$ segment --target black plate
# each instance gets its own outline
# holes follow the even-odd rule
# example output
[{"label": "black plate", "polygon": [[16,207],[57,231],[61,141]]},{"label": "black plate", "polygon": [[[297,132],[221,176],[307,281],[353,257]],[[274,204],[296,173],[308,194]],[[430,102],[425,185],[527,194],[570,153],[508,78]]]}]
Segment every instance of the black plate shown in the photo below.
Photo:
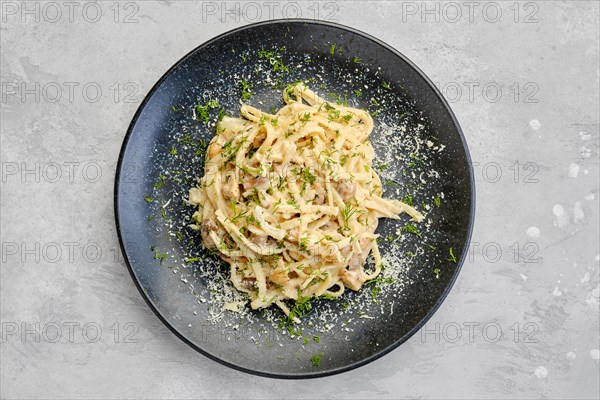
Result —
[{"label": "black plate", "polygon": [[[206,356],[240,370],[270,377],[301,378],[330,375],[361,366],[391,351],[420,329],[440,305],[456,280],[467,250],[474,217],[474,181],[466,142],[451,109],[428,78],[403,55],[380,41],[354,29],[330,23],[299,20],[281,20],[250,25],[226,33],[194,49],[166,73],[145,98],[128,129],[120,155],[115,184],[115,214],[119,238],[132,277],[150,307],[176,335]],[[228,278],[223,262],[201,251],[199,234],[186,227],[194,210],[184,205],[182,199],[203,171],[202,144],[215,134],[214,122],[206,125],[193,110],[198,101],[218,100],[219,106],[209,109],[210,122],[215,120],[220,109],[237,116],[241,92],[240,81],[245,78],[252,86],[250,104],[266,109],[282,106],[281,88],[301,78],[323,96],[373,111],[376,126],[372,138],[387,196],[407,199],[420,208],[427,203],[429,224],[419,225],[419,235],[397,232],[409,222],[406,217],[400,221],[382,220],[378,229],[382,236],[381,249],[389,265],[385,282],[371,284],[358,293],[346,292],[340,301],[318,301],[298,329],[302,329],[301,337],[293,336],[284,328],[278,329],[279,311],[253,312],[243,307],[243,314],[222,310],[223,299],[209,292],[219,287],[219,277]],[[200,259],[185,263],[184,257]]]}]

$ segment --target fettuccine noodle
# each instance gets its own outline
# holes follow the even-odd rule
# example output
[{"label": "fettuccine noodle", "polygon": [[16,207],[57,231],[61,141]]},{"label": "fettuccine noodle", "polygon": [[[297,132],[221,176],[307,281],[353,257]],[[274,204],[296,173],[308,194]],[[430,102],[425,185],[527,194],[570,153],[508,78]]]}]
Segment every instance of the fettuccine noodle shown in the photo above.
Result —
[{"label": "fettuccine noodle", "polygon": [[[325,296],[339,297],[346,287],[358,291],[366,281],[374,278],[380,273],[382,263],[375,232],[379,218],[397,218],[404,212],[418,222],[424,218],[416,209],[400,201],[382,198],[381,182],[372,165],[375,152],[368,138],[373,129],[373,120],[366,110],[328,103],[301,83],[285,89],[283,97],[286,105],[273,115],[247,105],[241,105],[241,118],[224,117],[217,126],[217,133],[207,149],[205,172],[198,185],[189,191],[189,202],[199,207],[193,216],[196,223],[191,226],[201,231],[204,246],[216,252],[229,263],[231,280],[237,289],[248,294],[253,309],[263,308],[275,303],[288,315],[289,311],[283,300]],[[373,271],[365,270],[366,258],[372,252],[374,262]]]}]

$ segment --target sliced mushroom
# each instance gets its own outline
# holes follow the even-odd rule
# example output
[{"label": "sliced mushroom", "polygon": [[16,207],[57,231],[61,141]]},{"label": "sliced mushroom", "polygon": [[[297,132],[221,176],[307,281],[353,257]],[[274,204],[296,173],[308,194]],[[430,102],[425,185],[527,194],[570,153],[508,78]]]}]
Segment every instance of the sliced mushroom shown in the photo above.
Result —
[{"label": "sliced mushroom", "polygon": [[341,179],[338,183],[337,189],[340,195],[343,199],[345,201],[347,201],[351,199],[355,196],[357,188],[356,184],[347,179]]}]

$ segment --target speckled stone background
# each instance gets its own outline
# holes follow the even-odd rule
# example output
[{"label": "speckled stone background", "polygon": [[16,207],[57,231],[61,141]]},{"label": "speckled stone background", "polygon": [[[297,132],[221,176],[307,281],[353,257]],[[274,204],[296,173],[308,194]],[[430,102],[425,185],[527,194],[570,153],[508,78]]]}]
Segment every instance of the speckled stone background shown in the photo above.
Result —
[{"label": "speckled stone background", "polygon": [[[1,341],[0,397],[4,399],[31,398],[450,398],[591,398],[599,398],[599,60],[599,6],[593,1],[401,2],[384,1],[234,2],[148,1],[67,2],[1,1],[1,60]],[[451,295],[424,328],[401,347],[365,367],[340,375],[308,381],[283,381],[261,378],[232,370],[197,354],[175,336],[152,314],[133,284],[120,254],[113,219],[113,188],[115,164],[127,126],[145,94],[170,66],[199,44],[227,30],[260,20],[296,16],[323,19],[349,25],[382,39],[409,57],[443,90],[462,125],[473,157],[477,189],[477,215],[471,251]]]}]

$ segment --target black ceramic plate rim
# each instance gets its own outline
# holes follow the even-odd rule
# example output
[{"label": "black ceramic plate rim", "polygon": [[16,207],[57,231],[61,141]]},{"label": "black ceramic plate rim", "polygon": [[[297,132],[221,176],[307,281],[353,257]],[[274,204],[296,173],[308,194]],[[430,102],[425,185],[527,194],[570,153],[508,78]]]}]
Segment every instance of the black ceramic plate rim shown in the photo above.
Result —
[{"label": "black ceramic plate rim", "polygon": [[395,349],[415,334],[434,315],[448,295],[457,279],[468,251],[468,245],[464,247],[455,271],[446,288],[438,300],[423,318],[413,328],[391,345],[380,350],[360,361],[354,362],[346,366],[318,372],[307,372],[299,374],[281,374],[267,373],[246,368],[226,361],[197,346],[171,325],[145,293],[129,261],[120,227],[119,208],[119,184],[124,156],[130,137],[140,115],[146,104],[168,76],[194,53],[225,37],[247,29],[270,24],[300,23],[333,27],[361,36],[387,49],[414,69],[435,93],[450,116],[459,133],[464,152],[467,160],[471,194],[470,219],[466,237],[467,242],[471,240],[475,215],[475,201],[476,197],[473,167],[465,137],[456,117],[445,98],[429,78],[411,61],[399,51],[382,41],[362,31],[351,27],[336,23],[307,19],[276,19],[246,25],[223,33],[198,46],[185,55],[166,72],[162,76],[147,94],[137,110],[127,130],[119,155],[115,177],[114,202],[116,228],[121,250],[124,255],[125,262],[131,276],[138,290],[155,315],[178,337],[195,350],[207,357],[231,368],[248,373],[269,378],[302,379],[324,377],[348,371],[365,365],[379,358]]}]

